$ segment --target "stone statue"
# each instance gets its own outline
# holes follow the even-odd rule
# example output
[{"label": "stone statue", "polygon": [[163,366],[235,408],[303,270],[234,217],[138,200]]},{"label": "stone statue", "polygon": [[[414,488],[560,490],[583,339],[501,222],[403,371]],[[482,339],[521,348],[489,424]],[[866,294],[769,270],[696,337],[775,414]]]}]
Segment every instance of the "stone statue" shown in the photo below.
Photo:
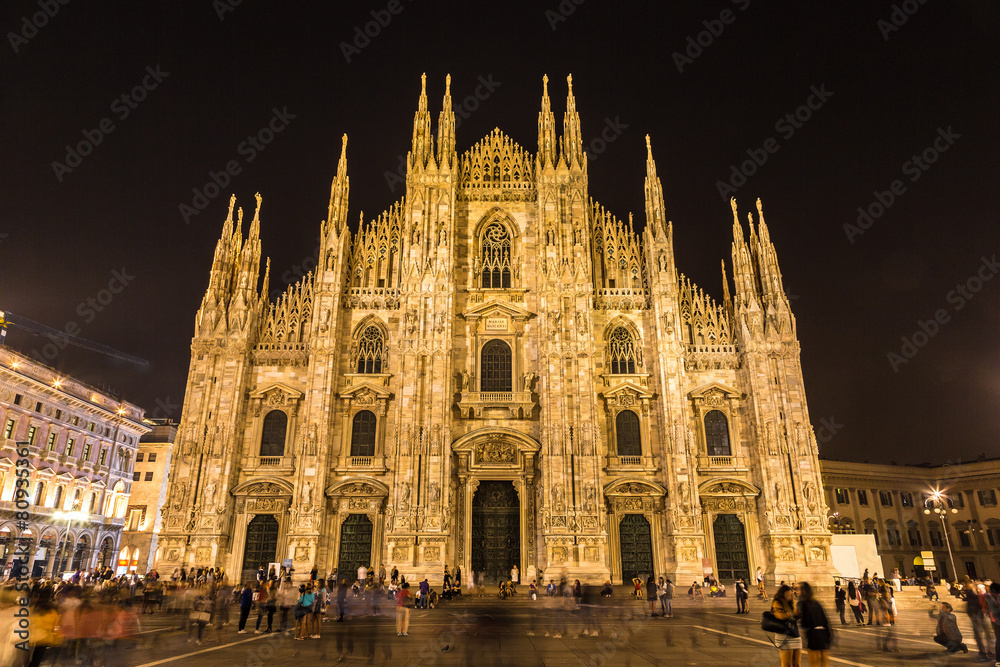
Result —
[{"label": "stone statue", "polygon": [[315,422],[312,422],[309,427],[308,438],[308,455],[313,456],[317,455],[318,430]]},{"label": "stone statue", "polygon": [[479,259],[478,255],[473,257],[473,262],[472,271],[474,277],[478,277],[480,272],[479,269]]},{"label": "stone statue", "polygon": [[410,487],[408,482],[400,482],[400,490],[399,511],[405,512],[409,510]]},{"label": "stone statue", "polygon": [[439,485],[435,482],[431,482],[428,489],[428,497],[430,504],[431,508],[436,508],[440,499],[441,494]]},{"label": "stone statue", "polygon": [[205,507],[212,508],[215,504],[216,495],[217,491],[217,485],[214,480],[210,482],[206,489],[206,496]]},{"label": "stone statue", "polygon": [[595,507],[595,494],[594,487],[588,484],[585,490],[584,497],[584,510],[589,512],[594,511]]},{"label": "stone statue", "polygon": [[554,485],[552,491],[552,503],[555,510],[559,511],[563,511],[563,494],[562,487],[558,485]]},{"label": "stone statue", "polygon": [[303,487],[301,495],[303,511],[308,511],[312,506],[312,497],[313,487],[310,481],[306,481]]},{"label": "stone statue", "polygon": [[530,392],[535,376],[534,372],[526,372],[523,376],[523,391]]},{"label": "stone statue", "polygon": [[446,228],[442,227],[439,234],[439,245],[444,247],[447,243],[447,233]]},{"label": "stone statue", "polygon": [[459,391],[465,391],[469,390],[469,374],[467,370],[463,370],[458,374],[459,382]]},{"label": "stone statue", "polygon": [[405,315],[405,319],[407,331],[412,334],[415,331],[416,327],[417,314],[415,309],[409,309]]},{"label": "stone statue", "polygon": [[807,504],[811,508],[815,507],[816,503],[815,493],[815,485],[810,481],[806,481],[803,486],[803,494]]}]

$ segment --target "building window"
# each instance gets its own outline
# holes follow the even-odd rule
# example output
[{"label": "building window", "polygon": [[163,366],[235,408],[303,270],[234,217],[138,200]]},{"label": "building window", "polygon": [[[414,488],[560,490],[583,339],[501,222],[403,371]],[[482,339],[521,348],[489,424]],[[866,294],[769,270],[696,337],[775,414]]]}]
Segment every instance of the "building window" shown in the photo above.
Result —
[{"label": "building window", "polygon": [[90,453],[91,449],[91,443],[85,443],[82,458],[84,461],[89,460]]},{"label": "building window", "polygon": [[613,330],[609,339],[609,359],[612,374],[635,374],[638,359],[635,344],[633,337],[627,329],[619,326]]},{"label": "building window", "polygon": [[948,501],[953,508],[961,509],[965,507],[964,500],[964,496],[962,492],[957,492],[953,495],[948,497]]},{"label": "building window", "polygon": [[144,458],[144,454],[140,452],[140,453],[137,454],[136,459],[136,463],[143,462]]},{"label": "building window", "polygon": [[905,508],[913,508],[913,500],[911,492],[900,492],[901,506]]},{"label": "building window", "polygon": [[37,426],[30,426],[28,430],[28,442],[29,446],[33,446],[34,444],[37,433]]},{"label": "building window", "polygon": [[145,477],[144,481],[148,482],[153,480],[154,472],[152,471],[148,471],[145,473]]},{"label": "building window", "polygon": [[44,502],[44,496],[45,486],[43,482],[39,482],[36,488],[36,493],[35,500],[34,504],[38,506],[42,506]]},{"label": "building window", "polygon": [[74,426],[78,426],[79,424],[79,416],[73,416],[71,422]]},{"label": "building window", "polygon": [[495,339],[489,341],[483,346],[481,354],[481,392],[512,392],[512,355],[510,346],[506,342]]},{"label": "building window", "polygon": [[879,491],[880,504],[885,507],[889,507],[893,506],[893,500],[891,492],[883,491]]},{"label": "building window", "polygon": [[965,547],[971,547],[971,542],[969,533],[963,529],[959,529],[958,534],[960,546]]},{"label": "building window", "polygon": [[19,394],[15,394],[14,403],[15,405],[20,406],[22,405],[23,397],[23,396]]},{"label": "building window", "polygon": [[100,452],[99,457],[99,465],[104,465],[106,460],[107,452],[107,448],[103,448]]},{"label": "building window", "polygon": [[483,232],[481,245],[482,265],[481,284],[482,288],[509,288],[511,284],[511,250],[512,240],[509,231],[501,223],[495,222],[488,225]]},{"label": "building window", "polygon": [[723,412],[716,410],[712,410],[705,415],[704,419],[707,454],[710,456],[731,456],[731,450],[728,431],[728,420]]},{"label": "building window", "polygon": [[378,327],[371,325],[364,330],[358,340],[356,367],[356,372],[360,374],[369,374],[382,373],[386,354],[386,348],[383,334]]},{"label": "building window", "polygon": [[4,433],[4,439],[11,439],[16,425],[15,419],[8,419],[5,426]]},{"label": "building window", "polygon": [[986,533],[987,539],[990,546],[996,546],[1000,545],[1000,527],[993,526],[986,529]]},{"label": "building window", "polygon": [[63,486],[58,486],[56,490],[53,506],[54,508],[59,509],[61,508],[62,499],[63,495]]},{"label": "building window", "polygon": [[866,490],[857,490],[858,504],[861,506],[868,506],[868,495]]},{"label": "building window", "polygon": [[97,498],[96,493],[92,493],[90,497],[89,506],[89,513],[92,514],[95,512],[96,502]]},{"label": "building window", "polygon": [[42,412],[42,408],[43,406],[42,402],[38,401],[40,402],[36,402],[35,409],[36,412]]},{"label": "building window", "polygon": [[624,410],[619,412],[616,418],[616,428],[617,452],[619,457],[626,456],[642,456],[639,420],[638,415],[634,412],[630,410]]},{"label": "building window", "polygon": [[48,436],[47,445],[48,451],[53,451],[55,450],[57,435],[56,433],[50,433]]},{"label": "building window", "polygon": [[902,546],[900,534],[894,523],[889,523],[886,528],[887,538],[887,544],[890,546]]},{"label": "building window", "polygon": [[353,419],[351,445],[351,457],[362,457],[374,456],[375,450],[376,433],[377,419],[374,413],[368,410],[364,410],[357,413]]},{"label": "building window", "polygon": [[995,490],[991,489],[983,490],[978,491],[979,502],[982,507],[994,507],[997,505],[996,494]]},{"label": "building window", "polygon": [[929,531],[930,546],[935,547],[944,547],[944,539],[941,531],[936,528],[930,528]]},{"label": "building window", "polygon": [[847,489],[837,488],[836,487],[835,492],[836,503],[838,504],[845,505],[849,504],[849,493]]},{"label": "building window", "polygon": [[922,545],[922,538],[919,529],[912,527],[907,530],[909,542],[910,546],[921,547]]},{"label": "building window", "polygon": [[134,482],[140,481],[141,476],[141,472],[135,471],[137,472],[133,472],[133,474],[132,478]]},{"label": "building window", "polygon": [[877,548],[880,543],[879,535],[877,529],[872,527],[870,528],[866,528],[865,533],[873,536]]},{"label": "building window", "polygon": [[75,439],[71,438],[67,440],[65,451],[66,456],[72,456],[73,454],[75,443]]},{"label": "building window", "polygon": [[263,422],[260,452],[261,457],[280,457],[284,455],[287,424],[287,414],[280,410],[272,410],[265,417]]},{"label": "building window", "polygon": [[156,453],[150,453],[147,460],[149,463],[153,463],[156,461],[157,455]]}]

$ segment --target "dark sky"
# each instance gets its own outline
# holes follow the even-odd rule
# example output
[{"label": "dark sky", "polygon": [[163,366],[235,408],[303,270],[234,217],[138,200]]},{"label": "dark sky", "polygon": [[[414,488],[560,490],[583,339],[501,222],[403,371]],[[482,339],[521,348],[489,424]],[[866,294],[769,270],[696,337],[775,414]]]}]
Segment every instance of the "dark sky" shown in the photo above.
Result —
[{"label": "dark sky", "polygon": [[[731,211],[717,184],[766,144],[779,147],[735,193],[743,216],[761,196],[797,321],[810,410],[826,458],[908,462],[956,460],[999,455],[1000,409],[1000,277],[973,285],[968,299],[951,289],[999,270],[982,262],[1000,253],[996,213],[998,134],[998,6],[995,2],[904,2],[911,16],[886,3],[724,1],[688,3],[483,3],[405,2],[394,16],[386,3],[282,3],[245,0],[218,16],[226,1],[69,3],[48,19],[34,2],[16,0],[0,7],[0,95],[0,307],[56,327],[75,322],[83,336],[152,361],[145,369],[69,348],[47,362],[94,385],[109,385],[154,415],[179,417],[195,313],[203,294],[230,191],[252,212],[254,192],[262,192],[262,252],[272,258],[272,290],[282,288],[314,250],[344,132],[350,135],[351,218],[374,216],[403,194],[391,177],[409,146],[421,72],[426,72],[435,125],[446,73],[451,73],[456,103],[470,96],[483,79],[494,88],[457,130],[460,152],[497,126],[534,152],[542,75],[547,72],[559,124],[571,71],[587,143],[611,122],[619,129],[589,167],[591,195],[620,217],[643,217],[644,135],[650,133],[674,233],[679,269],[720,299],[719,260],[730,255]],[[188,225],[178,209],[232,159],[242,170]],[[940,310],[944,321],[907,362],[891,367],[888,357]],[[275,108],[295,116],[253,160],[241,143],[271,122]],[[849,239],[845,228],[899,179],[893,203],[861,234]],[[359,52],[343,53],[374,11],[389,22]],[[831,93],[798,127],[775,123],[807,102],[814,88]],[[55,166],[88,132],[101,142],[70,171]],[[129,284],[97,312],[86,300],[102,297],[116,270]],[[12,331],[7,342],[25,351],[40,350],[45,341]],[[150,88],[132,109],[119,98],[145,79]],[[929,148],[933,164],[904,164]],[[676,53],[691,48],[692,59],[678,67]]]}]

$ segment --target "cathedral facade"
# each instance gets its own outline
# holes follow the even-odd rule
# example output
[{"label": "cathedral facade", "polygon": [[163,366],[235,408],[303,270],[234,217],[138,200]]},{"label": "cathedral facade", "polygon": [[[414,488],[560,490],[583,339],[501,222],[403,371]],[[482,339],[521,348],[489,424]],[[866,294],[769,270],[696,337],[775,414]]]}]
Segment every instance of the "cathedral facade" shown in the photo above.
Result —
[{"label": "cathedral facade", "polygon": [[718,303],[678,271],[661,187],[648,138],[643,233],[589,198],[587,161],[571,81],[559,135],[545,80],[534,155],[497,129],[463,153],[458,152],[449,77],[434,133],[424,81],[414,121],[404,197],[352,234],[348,226],[346,135],[332,188],[317,269],[270,303],[268,269],[260,280],[260,195],[245,239],[242,211],[232,199],[195,327],[188,380],[157,560],[160,572],[183,566],[222,566],[234,578],[290,558],[297,578],[311,571],[353,573],[359,565],[397,567],[406,577],[440,581],[446,566],[495,581],[517,566],[523,578],[566,576],[596,583],[665,574],[686,583],[710,570],[723,579],[750,577],[757,567],[786,580],[824,577],[834,571],[816,441],[809,420],[795,324],[759,200],[745,229],[734,200],[731,266],[723,262],[723,300]]}]

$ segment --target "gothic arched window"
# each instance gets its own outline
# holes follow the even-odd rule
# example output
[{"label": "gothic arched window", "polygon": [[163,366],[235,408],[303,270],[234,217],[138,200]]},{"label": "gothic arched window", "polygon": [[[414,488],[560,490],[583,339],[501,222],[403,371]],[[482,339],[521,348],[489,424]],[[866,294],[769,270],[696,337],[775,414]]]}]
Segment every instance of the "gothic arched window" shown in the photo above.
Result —
[{"label": "gothic arched window", "polygon": [[61,509],[61,505],[63,497],[63,486],[57,486],[53,507],[56,509]]},{"label": "gothic arched window", "polygon": [[480,392],[512,392],[512,355],[510,346],[502,340],[491,340],[484,345],[481,354],[481,383]]},{"label": "gothic arched window", "polygon": [[630,332],[624,327],[619,326],[612,331],[609,341],[609,354],[611,374],[632,374],[636,373],[637,355],[635,342]]},{"label": "gothic arched window", "polygon": [[284,455],[287,424],[287,416],[282,410],[272,410],[265,417],[263,422],[260,452],[260,456],[275,457],[279,457]]},{"label": "gothic arched window", "polygon": [[641,442],[639,420],[638,416],[634,411],[628,410],[624,410],[619,412],[616,418],[616,429],[617,451],[619,457],[626,456],[641,456]]},{"label": "gothic arched window", "polygon": [[368,410],[364,410],[357,413],[353,419],[351,445],[351,457],[370,456],[374,456],[375,450],[377,418],[373,412]]},{"label": "gothic arched window", "polygon": [[731,456],[731,450],[728,429],[728,420],[723,412],[716,410],[712,410],[707,413],[704,418],[707,452],[708,456]]},{"label": "gothic arched window", "polygon": [[481,247],[482,263],[481,286],[485,288],[509,288],[511,284],[511,250],[512,240],[509,231],[501,223],[495,222],[488,225],[483,232]]},{"label": "gothic arched window", "polygon": [[386,348],[383,334],[377,326],[371,325],[365,328],[358,340],[356,367],[356,372],[362,374],[379,373],[383,372]]},{"label": "gothic arched window", "polygon": [[45,485],[43,482],[39,482],[36,488],[36,495],[34,504],[39,506],[43,506],[45,495]]}]

